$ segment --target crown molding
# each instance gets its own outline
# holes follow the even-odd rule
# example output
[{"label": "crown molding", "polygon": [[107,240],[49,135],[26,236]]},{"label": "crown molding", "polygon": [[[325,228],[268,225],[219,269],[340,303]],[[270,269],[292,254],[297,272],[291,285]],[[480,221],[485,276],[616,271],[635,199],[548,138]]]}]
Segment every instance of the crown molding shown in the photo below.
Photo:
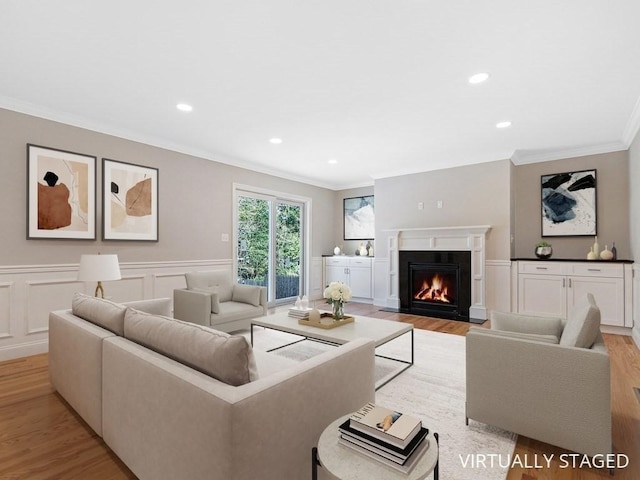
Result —
[{"label": "crown molding", "polygon": [[196,157],[207,160],[232,166],[305,184],[336,191],[346,187],[336,185],[297,175],[239,159],[222,156],[216,153],[171,142],[163,138],[146,135],[133,131],[98,122],[64,112],[58,111],[12,98],[0,95],[0,107],[5,109],[99,133],[108,135]]},{"label": "crown molding", "polygon": [[538,151],[534,150],[516,150],[511,157],[512,164],[519,165],[543,162],[571,158],[627,150],[628,146],[623,142],[618,141],[581,147],[551,150]]}]

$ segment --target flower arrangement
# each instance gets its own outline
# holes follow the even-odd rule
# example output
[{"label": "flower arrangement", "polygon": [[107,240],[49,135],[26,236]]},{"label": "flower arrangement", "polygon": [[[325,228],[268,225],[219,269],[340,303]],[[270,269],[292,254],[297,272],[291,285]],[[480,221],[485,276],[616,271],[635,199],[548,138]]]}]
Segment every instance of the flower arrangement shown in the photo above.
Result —
[{"label": "flower arrangement", "polygon": [[336,322],[344,317],[343,309],[344,303],[348,302],[353,297],[349,286],[341,282],[332,282],[325,288],[323,296],[327,299],[327,303],[333,305],[333,317]]}]

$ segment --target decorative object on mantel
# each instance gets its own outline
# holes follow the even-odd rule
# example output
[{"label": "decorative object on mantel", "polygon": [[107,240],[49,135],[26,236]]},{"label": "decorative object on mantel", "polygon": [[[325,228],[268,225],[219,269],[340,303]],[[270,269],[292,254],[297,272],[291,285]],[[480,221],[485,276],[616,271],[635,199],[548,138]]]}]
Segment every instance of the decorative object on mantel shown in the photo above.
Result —
[{"label": "decorative object on mantel", "polygon": [[596,169],[583,171],[561,173],[541,176],[542,226],[542,236],[593,236],[597,233],[596,206]]},{"label": "decorative object on mantel", "polygon": [[340,247],[338,246],[336,246],[333,251],[334,253],[334,255],[340,255],[341,251]]},{"label": "decorative object on mantel", "polygon": [[615,242],[613,242],[612,249],[611,249],[613,256],[612,260],[617,260],[617,249],[615,245]]},{"label": "decorative object on mantel", "polygon": [[352,293],[349,286],[341,282],[332,282],[325,288],[323,296],[327,299],[327,303],[332,305],[333,309],[333,317],[335,321],[341,320],[344,316],[343,308],[345,303],[349,301],[352,297]]},{"label": "decorative object on mantel", "polygon": [[364,243],[361,243],[359,247],[359,252],[357,253],[361,256],[366,256],[368,255],[368,251],[367,248]]},{"label": "decorative object on mantel", "polygon": [[121,279],[121,273],[119,267],[118,256],[114,254],[106,255],[96,254],[98,255],[83,254],[81,257],[77,280],[82,281],[96,281],[97,285],[93,296],[97,297],[100,293],[100,298],[104,298],[104,290],[102,285],[102,281],[118,280]]},{"label": "decorative object on mantel", "polygon": [[598,258],[598,256],[594,251],[593,245],[590,249],[589,253],[587,255],[587,260],[597,260]]},{"label": "decorative object on mantel", "polygon": [[604,251],[600,252],[600,258],[604,260],[611,260],[613,259],[613,255],[612,251],[609,250],[607,245],[605,245]]},{"label": "decorative object on mantel", "polygon": [[538,258],[543,259],[547,259],[551,257],[552,253],[552,245],[545,241],[540,241],[536,246],[535,250],[535,254]]},{"label": "decorative object on mantel", "polygon": [[597,237],[596,235],[595,238],[593,246],[593,252],[595,253],[596,257],[598,257],[600,253],[600,248]]}]

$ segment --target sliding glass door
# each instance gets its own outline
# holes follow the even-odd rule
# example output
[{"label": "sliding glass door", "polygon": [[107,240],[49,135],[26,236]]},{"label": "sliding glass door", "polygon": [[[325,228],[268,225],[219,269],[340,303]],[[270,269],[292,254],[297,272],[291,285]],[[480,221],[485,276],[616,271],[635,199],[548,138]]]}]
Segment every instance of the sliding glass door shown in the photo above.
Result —
[{"label": "sliding glass door", "polygon": [[303,290],[304,214],[304,204],[292,200],[246,191],[238,191],[236,196],[237,202],[236,234],[237,242],[237,277],[239,283],[267,286],[269,303],[273,305],[288,302],[300,295]]}]

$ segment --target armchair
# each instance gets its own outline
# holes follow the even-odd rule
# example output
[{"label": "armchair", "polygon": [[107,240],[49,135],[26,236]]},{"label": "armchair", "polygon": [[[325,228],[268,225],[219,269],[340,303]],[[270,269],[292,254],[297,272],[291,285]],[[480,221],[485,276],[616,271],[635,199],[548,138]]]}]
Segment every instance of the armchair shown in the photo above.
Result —
[{"label": "armchair", "polygon": [[230,273],[222,270],[217,271],[193,272],[185,274],[187,289],[174,289],[174,318],[210,327],[225,332],[230,332],[250,327],[250,319],[267,315],[267,291],[265,287],[238,284],[233,281]]},{"label": "armchair", "polygon": [[466,410],[467,424],[470,419],[489,424],[562,448],[591,456],[612,453],[610,381],[610,361],[606,346],[599,330],[600,312],[592,295],[588,294],[586,299],[574,308],[566,321],[562,319],[495,312],[491,315],[491,329],[471,327],[466,338]]}]

